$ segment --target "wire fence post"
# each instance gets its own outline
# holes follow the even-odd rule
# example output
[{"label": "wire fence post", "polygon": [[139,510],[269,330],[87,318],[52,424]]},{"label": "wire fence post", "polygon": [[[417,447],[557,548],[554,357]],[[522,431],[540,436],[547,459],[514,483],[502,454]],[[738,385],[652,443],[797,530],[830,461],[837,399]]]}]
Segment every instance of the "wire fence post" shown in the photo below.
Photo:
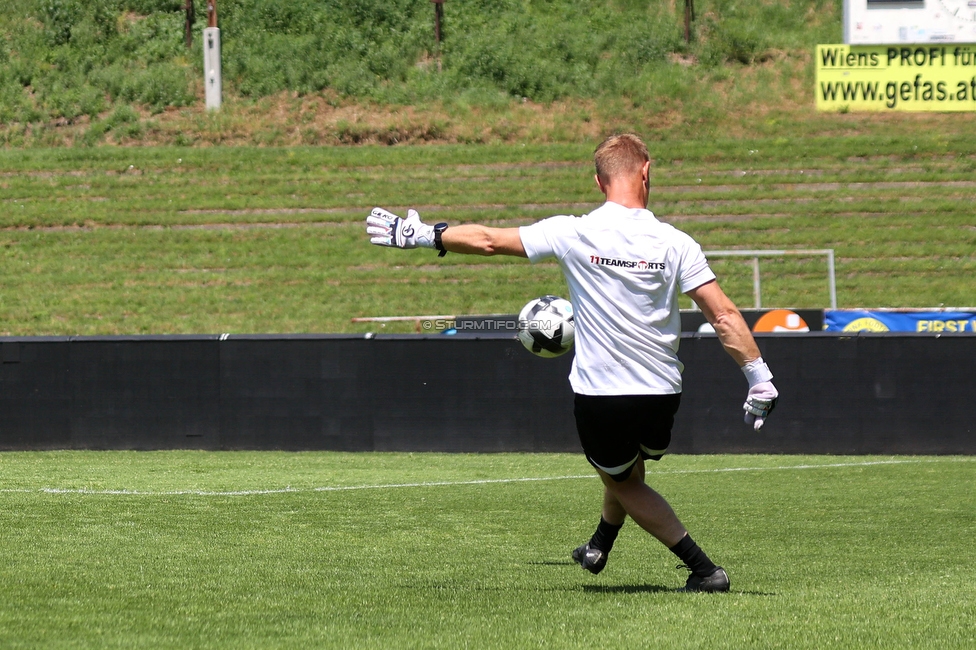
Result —
[{"label": "wire fence post", "polygon": [[192,48],[192,33],[193,23],[195,19],[194,0],[186,0],[185,5],[185,44],[188,49]]},{"label": "wire fence post", "polygon": [[690,44],[691,40],[691,23],[695,18],[695,16],[693,0],[685,0],[684,30],[685,42]]},{"label": "wire fence post", "polygon": [[441,72],[441,60],[440,53],[442,37],[443,5],[445,0],[431,0],[435,10],[435,56],[436,56],[438,72]]}]

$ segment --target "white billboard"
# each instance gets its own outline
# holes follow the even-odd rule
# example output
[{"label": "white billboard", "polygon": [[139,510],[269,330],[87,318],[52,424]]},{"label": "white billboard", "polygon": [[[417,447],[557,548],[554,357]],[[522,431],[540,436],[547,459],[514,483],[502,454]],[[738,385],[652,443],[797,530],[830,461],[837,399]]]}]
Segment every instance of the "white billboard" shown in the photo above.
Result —
[{"label": "white billboard", "polygon": [[976,0],[844,0],[844,40],[846,44],[857,45],[912,44],[935,43],[976,43]]}]

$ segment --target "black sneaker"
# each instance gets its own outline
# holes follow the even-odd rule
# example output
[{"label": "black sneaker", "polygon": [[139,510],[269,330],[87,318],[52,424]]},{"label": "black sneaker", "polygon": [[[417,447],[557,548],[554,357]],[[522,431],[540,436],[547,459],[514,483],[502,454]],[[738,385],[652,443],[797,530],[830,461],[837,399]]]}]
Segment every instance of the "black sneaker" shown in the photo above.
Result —
[{"label": "black sneaker", "polygon": [[594,574],[600,573],[606,565],[607,559],[607,554],[598,549],[590,547],[589,542],[575,549],[572,553],[572,558],[583,568]]},{"label": "black sneaker", "polygon": [[[685,587],[677,591],[684,592],[728,592],[730,587],[730,580],[725,570],[721,567],[716,567],[715,571],[710,575],[706,577],[702,577],[692,573],[688,578]],[[687,568],[682,565],[677,568]]]}]

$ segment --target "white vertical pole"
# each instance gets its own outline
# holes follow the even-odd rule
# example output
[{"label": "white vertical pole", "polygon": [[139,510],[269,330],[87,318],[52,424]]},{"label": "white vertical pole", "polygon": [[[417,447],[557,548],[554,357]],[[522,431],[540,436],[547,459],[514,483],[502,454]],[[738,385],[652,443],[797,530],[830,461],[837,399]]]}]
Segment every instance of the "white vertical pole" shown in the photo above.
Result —
[{"label": "white vertical pole", "polygon": [[832,310],[833,309],[837,309],[837,297],[836,288],[834,249],[827,249],[828,271],[829,297]]},{"label": "white vertical pole", "polygon": [[206,109],[211,110],[218,110],[221,105],[222,84],[221,79],[220,36],[220,30],[216,27],[208,27],[203,29],[204,41],[204,52]]},{"label": "white vertical pole", "polygon": [[753,257],[753,273],[754,297],[755,309],[761,309],[761,292],[759,260],[759,257]]},{"label": "white vertical pole", "polygon": [[851,10],[850,5],[850,0],[843,0],[842,10],[843,20],[843,42],[846,44],[850,44],[851,40],[851,36],[849,32],[850,18],[850,14]]}]

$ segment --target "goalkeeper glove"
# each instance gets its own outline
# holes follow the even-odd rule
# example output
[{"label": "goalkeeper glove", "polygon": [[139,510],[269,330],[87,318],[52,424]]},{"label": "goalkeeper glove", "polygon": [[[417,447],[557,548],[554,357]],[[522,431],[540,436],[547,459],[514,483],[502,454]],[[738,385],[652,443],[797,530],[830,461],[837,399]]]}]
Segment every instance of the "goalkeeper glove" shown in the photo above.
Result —
[{"label": "goalkeeper glove", "polygon": [[405,219],[379,207],[373,209],[367,219],[367,233],[370,237],[371,243],[376,245],[409,249],[420,247],[435,248],[435,226],[424,224],[416,210],[410,208]]},{"label": "goalkeeper glove", "polygon": [[779,393],[771,382],[772,374],[761,357],[746,364],[742,369],[747,378],[750,386],[747,398],[743,405],[745,423],[753,427],[754,431],[759,431],[763,426],[766,419],[775,407]]}]

